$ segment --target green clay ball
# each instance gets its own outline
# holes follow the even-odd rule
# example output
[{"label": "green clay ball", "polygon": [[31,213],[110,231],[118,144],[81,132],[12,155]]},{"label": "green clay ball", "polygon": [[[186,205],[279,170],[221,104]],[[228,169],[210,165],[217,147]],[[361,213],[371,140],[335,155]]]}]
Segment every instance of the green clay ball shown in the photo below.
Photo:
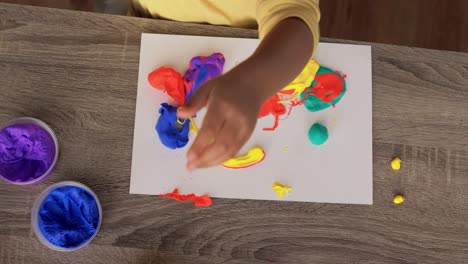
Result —
[{"label": "green clay ball", "polygon": [[314,123],[309,130],[308,135],[308,137],[310,141],[313,145],[321,145],[324,143],[328,140],[328,129],[324,126],[318,123]]}]

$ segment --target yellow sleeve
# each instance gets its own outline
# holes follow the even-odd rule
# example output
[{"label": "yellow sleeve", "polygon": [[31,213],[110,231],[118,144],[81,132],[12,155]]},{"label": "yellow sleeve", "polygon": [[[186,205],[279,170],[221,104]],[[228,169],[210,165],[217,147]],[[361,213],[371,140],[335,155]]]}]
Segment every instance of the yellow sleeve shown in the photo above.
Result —
[{"label": "yellow sleeve", "polygon": [[285,19],[291,17],[296,17],[302,20],[307,24],[311,31],[314,39],[314,48],[313,55],[314,57],[319,40],[319,28],[320,12],[318,4],[319,0],[257,0],[256,17],[259,27],[259,38],[263,39],[276,24]]}]

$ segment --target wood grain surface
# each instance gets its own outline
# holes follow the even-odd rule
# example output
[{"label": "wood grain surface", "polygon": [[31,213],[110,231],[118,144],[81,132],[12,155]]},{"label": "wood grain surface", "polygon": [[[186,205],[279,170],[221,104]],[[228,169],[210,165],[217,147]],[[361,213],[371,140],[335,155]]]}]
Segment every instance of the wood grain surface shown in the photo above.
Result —
[{"label": "wood grain surface", "polygon": [[[338,0],[321,0],[320,4],[321,14],[320,28],[322,36],[337,38],[393,44],[447,50],[468,52],[468,1],[464,0]],[[23,0],[8,0],[12,1],[25,1]]]},{"label": "wood grain surface", "polygon": [[[468,54],[377,44],[373,44],[374,206],[215,199],[212,208],[201,209],[151,196],[129,195],[129,187],[140,36],[144,32],[255,38],[257,31],[171,22],[33,7],[0,4],[0,124],[14,117],[31,116],[44,120],[56,131],[60,144],[60,155],[57,168],[49,179],[37,186],[19,187],[0,182],[0,263],[357,263],[468,263]],[[50,185],[63,180],[75,180],[87,185],[97,193],[103,206],[104,219],[100,232],[90,245],[73,253],[55,252],[40,244],[31,229],[31,208],[38,194]],[[393,172],[388,163],[395,155],[403,159],[402,170]],[[394,206],[391,199],[396,192],[402,192],[408,198],[401,206]]]}]

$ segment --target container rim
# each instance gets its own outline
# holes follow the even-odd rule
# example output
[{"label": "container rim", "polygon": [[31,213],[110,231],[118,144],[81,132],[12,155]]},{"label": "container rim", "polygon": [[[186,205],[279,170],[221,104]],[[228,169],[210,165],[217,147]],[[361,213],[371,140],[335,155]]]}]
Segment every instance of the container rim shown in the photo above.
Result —
[{"label": "container rim", "polygon": [[59,146],[57,138],[54,132],[47,123],[39,119],[31,117],[18,117],[20,118],[15,118],[8,121],[0,127],[0,131],[7,127],[17,124],[33,124],[38,125],[44,129],[51,137],[54,143],[55,147],[55,155],[53,160],[49,168],[40,176],[36,179],[24,182],[18,182],[12,181],[0,174],[0,178],[9,183],[16,185],[32,185],[37,184],[43,181],[48,178],[54,169],[56,165],[58,159],[59,151]]},{"label": "container rim", "polygon": [[[99,232],[103,217],[102,216],[102,209],[101,204],[97,196],[90,188],[85,185],[78,182],[72,181],[63,181],[54,184],[45,189],[38,197],[35,202],[33,206],[31,218],[32,228],[36,236],[40,242],[49,248],[58,251],[65,252],[69,252],[77,250],[87,245],[94,239],[98,232]],[[80,188],[85,190],[91,194],[95,200],[98,208],[99,214],[99,218],[95,233],[86,241],[80,245],[76,247],[72,248],[64,248],[53,244],[46,240],[39,229],[39,221],[38,214],[41,207],[45,199],[51,191],[64,186],[72,186]]]}]

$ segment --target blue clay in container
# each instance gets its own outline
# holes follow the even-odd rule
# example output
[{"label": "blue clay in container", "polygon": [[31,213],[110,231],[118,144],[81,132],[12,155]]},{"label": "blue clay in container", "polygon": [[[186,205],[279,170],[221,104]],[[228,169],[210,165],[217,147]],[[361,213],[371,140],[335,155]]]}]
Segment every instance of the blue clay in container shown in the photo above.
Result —
[{"label": "blue clay in container", "polygon": [[33,210],[33,225],[37,234],[42,242],[51,248],[62,251],[69,251],[77,249],[89,243],[94,237],[100,227],[101,219],[101,211],[98,199],[91,190],[85,186],[77,183],[67,182],[72,184],[68,185],[64,183],[58,185],[62,186],[53,186],[44,192],[43,197],[39,198],[34,212]]}]

